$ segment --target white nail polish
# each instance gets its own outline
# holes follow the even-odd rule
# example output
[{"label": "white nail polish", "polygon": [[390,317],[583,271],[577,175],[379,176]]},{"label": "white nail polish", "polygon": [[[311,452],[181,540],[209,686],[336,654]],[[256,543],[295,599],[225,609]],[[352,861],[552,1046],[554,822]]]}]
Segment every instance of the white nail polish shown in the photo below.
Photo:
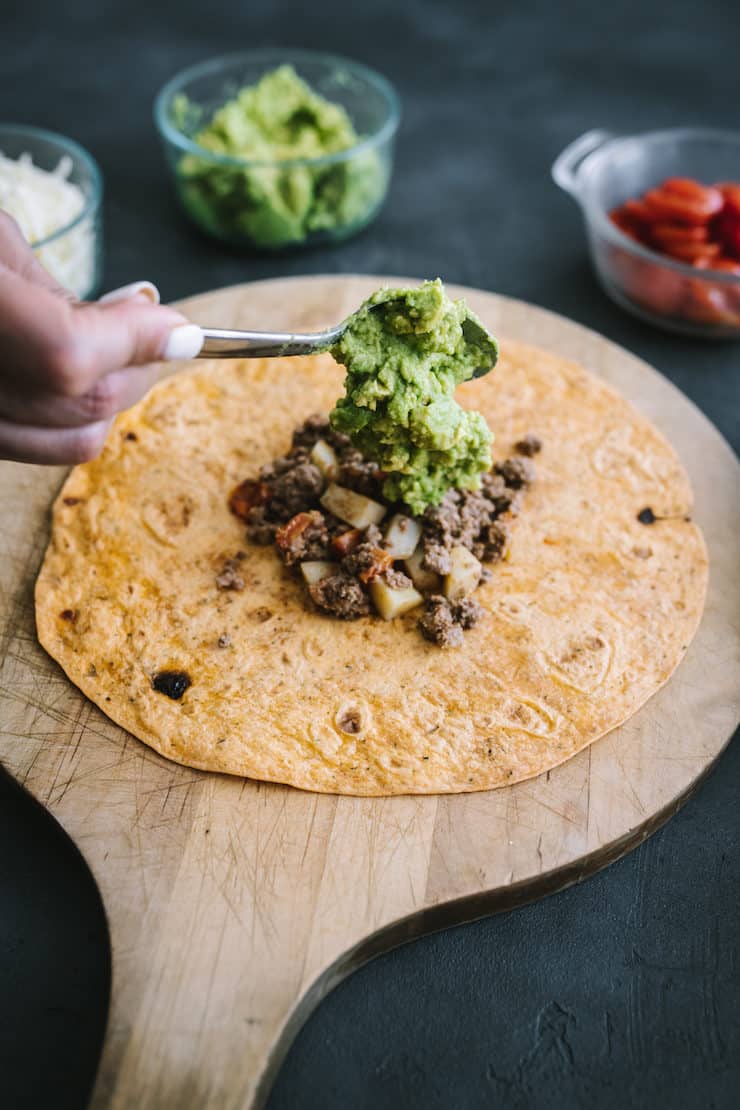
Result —
[{"label": "white nail polish", "polygon": [[120,302],[130,299],[138,295],[146,297],[152,303],[157,305],[160,301],[160,295],[156,286],[152,283],[148,281],[138,281],[111,291],[107,293],[99,298],[99,303],[104,304],[108,304]]},{"label": "white nail polish", "polygon": [[192,359],[196,357],[202,348],[204,340],[201,328],[194,324],[186,324],[175,327],[168,336],[163,353],[163,357],[166,361]]}]

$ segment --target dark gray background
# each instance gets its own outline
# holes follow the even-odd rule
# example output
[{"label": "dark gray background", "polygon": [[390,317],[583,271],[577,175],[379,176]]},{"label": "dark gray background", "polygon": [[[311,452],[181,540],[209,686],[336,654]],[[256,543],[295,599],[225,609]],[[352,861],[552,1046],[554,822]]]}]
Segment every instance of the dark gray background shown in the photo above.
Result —
[{"label": "dark gray background", "polygon": [[[220,285],[282,274],[361,271],[442,278],[520,296],[575,318],[639,353],[668,375],[712,418],[736,449],[740,440],[740,347],[679,340],[652,330],[620,312],[599,292],[589,269],[578,211],[549,181],[549,164],[566,142],[593,125],[624,132],[691,123],[737,127],[740,9],[737,0],[475,3],[470,0],[367,0],[366,4],[299,0],[162,4],[116,0],[61,4],[48,1],[21,5],[2,17],[0,116],[64,131],[91,149],[106,180],[106,288],[150,277],[168,300]],[[737,908],[740,892],[737,818],[740,753],[735,745],[686,809],[641,849],[590,882],[532,907],[417,942],[357,972],[324,1003],[297,1039],[273,1090],[269,1110],[520,1107],[730,1107],[740,1081],[740,1036]],[[404,109],[395,177],[384,213],[367,233],[340,248],[279,257],[238,255],[197,236],[175,212],[151,121],[151,102],[159,86],[180,67],[225,50],[283,43],[346,53],[382,70],[399,87]],[[108,978],[104,922],[80,860],[22,798],[0,780],[0,1101],[7,1108],[82,1108],[102,1026]]]}]

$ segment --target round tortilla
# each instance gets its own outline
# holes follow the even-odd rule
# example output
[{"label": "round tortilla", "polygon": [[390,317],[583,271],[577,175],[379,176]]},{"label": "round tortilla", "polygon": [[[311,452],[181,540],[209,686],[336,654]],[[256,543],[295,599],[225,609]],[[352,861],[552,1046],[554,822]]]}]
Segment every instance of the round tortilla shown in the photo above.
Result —
[{"label": "round tortilla", "polygon": [[[690,520],[691,492],[686,474],[663,436],[621,397],[578,365],[524,344],[504,342],[496,371],[459,389],[460,402],[483,412],[495,435],[494,458],[508,456],[514,442],[530,431],[543,440],[535,482],[513,527],[509,554],[475,595],[487,612],[459,649],[443,650],[423,640],[416,627],[418,613],[387,623],[376,617],[345,623],[315,612],[300,581],[282,566],[274,549],[252,546],[226,504],[232,487],[287,450],[294,427],[312,412],[328,412],[342,389],[343,371],[328,357],[205,364],[160,383],[144,400],[116,420],[101,458],[73,469],[55,503],[51,539],[35,590],[38,638],[75,684],[112,719],[163,755],[182,764],[325,792],[360,795],[476,791],[514,783],[553,768],[629,717],[667,680],[687,649],[701,616],[707,581],[707,556],[701,532]],[[185,671],[192,683],[179,701],[153,689],[153,677],[162,670]],[[216,573],[240,550],[245,590],[218,590]],[[636,518],[648,506],[658,519],[648,526]]]}]

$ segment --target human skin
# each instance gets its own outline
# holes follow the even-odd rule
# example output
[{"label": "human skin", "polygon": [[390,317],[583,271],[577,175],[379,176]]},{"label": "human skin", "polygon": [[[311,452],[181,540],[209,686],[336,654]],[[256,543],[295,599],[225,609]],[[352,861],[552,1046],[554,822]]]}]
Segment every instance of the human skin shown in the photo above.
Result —
[{"label": "human skin", "polygon": [[159,376],[153,363],[163,359],[195,357],[202,343],[199,327],[189,324],[180,313],[158,304],[158,290],[149,282],[139,282],[110,294],[97,303],[78,302],[69,292],[57,284],[37,260],[13,219],[0,211],[0,459],[47,464],[69,464],[88,460],[100,454],[112,417],[141,398]]}]

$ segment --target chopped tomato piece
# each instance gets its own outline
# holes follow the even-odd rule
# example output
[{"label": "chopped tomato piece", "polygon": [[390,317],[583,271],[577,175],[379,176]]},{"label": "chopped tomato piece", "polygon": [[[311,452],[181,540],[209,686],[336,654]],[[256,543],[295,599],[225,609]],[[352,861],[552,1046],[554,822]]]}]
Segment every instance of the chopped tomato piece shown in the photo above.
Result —
[{"label": "chopped tomato piece", "polygon": [[646,193],[644,200],[654,219],[691,224],[703,224],[722,209],[725,200],[719,190],[709,187],[705,189],[701,197],[690,197],[670,191],[661,186]]},{"label": "chopped tomato piece", "polygon": [[713,193],[717,191],[716,186],[705,186],[694,179],[688,178],[675,177],[666,179],[661,186],[662,189],[679,196],[692,200],[700,201],[705,201],[708,194]]},{"label": "chopped tomato piece", "polygon": [[362,530],[355,528],[344,532],[334,538],[331,545],[336,552],[341,556],[351,553],[359,544],[362,536]]},{"label": "chopped tomato piece", "polygon": [[673,315],[679,313],[683,299],[684,289],[683,279],[669,271],[663,269],[656,272],[645,281],[642,299],[648,306],[661,315]]},{"label": "chopped tomato piece", "polygon": [[740,215],[740,184],[734,183],[724,183],[716,186],[723,195],[726,210],[728,209]]},{"label": "chopped tomato piece", "polygon": [[723,256],[707,259],[701,259],[695,263],[697,268],[730,273],[740,277],[740,260],[730,258]]},{"label": "chopped tomato piece", "polygon": [[624,215],[639,224],[647,224],[652,220],[652,216],[648,207],[642,199],[628,199],[621,208]]},{"label": "chopped tomato piece", "polygon": [[373,558],[372,564],[360,572],[359,576],[363,583],[368,583],[391,568],[394,561],[392,556],[389,552],[379,548],[373,548],[372,554]]},{"label": "chopped tomato piece", "polygon": [[684,280],[681,275],[659,264],[641,260],[634,260],[634,264],[625,274],[625,292],[643,306],[661,315],[672,315],[679,312],[684,293]]},{"label": "chopped tomato piece", "polygon": [[247,479],[235,487],[231,492],[228,503],[231,512],[243,521],[247,520],[249,510],[256,506],[264,504],[269,500],[269,489],[266,483],[257,480]]},{"label": "chopped tomato piece", "polygon": [[638,224],[621,209],[615,209],[609,215],[610,220],[626,235],[638,241],[641,241],[642,235],[642,231]]},{"label": "chopped tomato piece", "polygon": [[714,223],[715,236],[720,242],[728,255],[740,259],[740,209],[737,213],[728,205],[718,217]]},{"label": "chopped tomato piece", "polygon": [[294,540],[311,524],[312,520],[311,514],[307,512],[301,512],[292,517],[288,522],[279,528],[276,534],[275,541],[278,547],[284,549],[291,545]]},{"label": "chopped tomato piece", "polygon": [[671,223],[654,223],[650,229],[650,234],[659,245],[667,246],[672,243],[701,242],[707,242],[709,234],[707,226],[690,226],[685,224]]},{"label": "chopped tomato piece", "polygon": [[733,325],[740,323],[740,311],[733,311],[726,290],[718,284],[712,285],[705,279],[692,281],[691,293],[684,308],[685,315],[691,319],[701,323]]},{"label": "chopped tomato piece", "polygon": [[693,263],[703,260],[708,260],[720,255],[721,249],[720,245],[716,243],[685,241],[687,242],[675,242],[665,246],[665,253],[678,260]]}]

